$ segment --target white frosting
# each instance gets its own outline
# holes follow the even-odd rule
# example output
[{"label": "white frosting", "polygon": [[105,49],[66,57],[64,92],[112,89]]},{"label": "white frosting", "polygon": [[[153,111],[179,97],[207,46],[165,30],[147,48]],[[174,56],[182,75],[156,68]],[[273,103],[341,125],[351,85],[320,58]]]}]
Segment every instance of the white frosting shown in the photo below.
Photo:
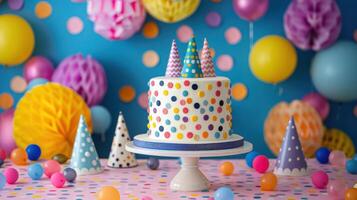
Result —
[{"label": "white frosting", "polygon": [[307,174],[307,169],[303,168],[300,169],[296,168],[295,168],[291,170],[288,168],[282,169],[284,168],[274,168],[274,174],[278,175],[289,176],[306,176]]}]

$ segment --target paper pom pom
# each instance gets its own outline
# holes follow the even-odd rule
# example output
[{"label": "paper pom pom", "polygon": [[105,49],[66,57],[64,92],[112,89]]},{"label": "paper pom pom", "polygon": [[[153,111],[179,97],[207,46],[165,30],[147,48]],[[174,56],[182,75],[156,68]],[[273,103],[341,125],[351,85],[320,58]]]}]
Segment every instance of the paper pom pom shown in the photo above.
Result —
[{"label": "paper pom pom", "polygon": [[103,98],[107,90],[107,80],[105,72],[101,64],[94,59],[89,56],[88,55],[85,59],[81,54],[77,54],[66,58],[63,60],[55,71],[52,77],[52,82],[57,82],[65,86],[69,87],[78,93],[84,99],[88,106],[92,106],[98,104]]},{"label": "paper pom pom", "polygon": [[293,42],[296,46],[304,50],[308,50],[311,49],[317,51],[327,47],[334,43],[338,37],[341,29],[341,15],[338,6],[334,0],[293,0],[290,4],[285,14],[284,19],[284,27],[287,38]]},{"label": "paper pom pom", "polygon": [[286,131],[286,126],[291,116],[294,116],[295,122],[298,132],[304,154],[307,157],[312,157],[317,149],[321,146],[322,142],[323,134],[323,129],[322,122],[321,118],[315,109],[309,105],[299,100],[296,100],[289,104],[285,102],[279,103],[271,109],[265,121],[264,128],[264,134],[265,140],[268,146],[272,152],[276,155],[278,154]]},{"label": "paper pom pom", "polygon": [[326,147],[332,151],[335,150],[339,150],[344,152],[347,157],[352,157],[355,153],[355,148],[352,139],[346,133],[341,130],[333,128],[331,129],[326,129],[324,134],[322,146]]},{"label": "paper pom pom", "polygon": [[94,22],[94,30],[103,37],[107,39],[114,40],[124,40],[129,38],[135,34],[141,27],[146,17],[146,13],[143,6],[139,0],[88,0],[87,9],[87,13],[90,20]]},{"label": "paper pom pom", "polygon": [[26,93],[18,103],[14,119],[14,138],[18,146],[25,149],[30,144],[35,144],[39,145],[42,151],[41,158],[49,159],[60,152],[70,158],[72,149],[76,133],[78,122],[81,114],[83,114],[88,122],[89,130],[92,131],[92,123],[89,109],[81,97],[72,90],[59,84],[53,83],[49,83],[36,87]]}]

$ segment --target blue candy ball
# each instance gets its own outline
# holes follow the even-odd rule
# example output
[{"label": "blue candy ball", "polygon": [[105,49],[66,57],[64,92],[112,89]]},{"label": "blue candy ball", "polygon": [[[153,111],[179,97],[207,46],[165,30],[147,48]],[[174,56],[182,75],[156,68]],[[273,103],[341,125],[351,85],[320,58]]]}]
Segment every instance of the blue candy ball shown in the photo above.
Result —
[{"label": "blue candy ball", "polygon": [[353,174],[357,174],[357,160],[351,159],[352,160],[348,160],[346,163],[346,169],[348,173]]},{"label": "blue candy ball", "polygon": [[6,178],[1,172],[0,174],[0,189],[3,189],[6,183]]},{"label": "blue candy ball", "polygon": [[1,168],[4,163],[4,160],[0,159],[0,166]]},{"label": "blue candy ball", "polygon": [[38,163],[37,163],[30,165],[28,168],[28,174],[32,179],[33,180],[40,180],[44,172],[44,171],[43,167]]},{"label": "blue candy ball", "polygon": [[75,170],[71,168],[66,168],[63,173],[65,177],[65,179],[69,182],[74,182],[76,178],[77,174]]},{"label": "blue candy ball", "polygon": [[325,147],[323,147],[319,148],[315,153],[315,155],[316,159],[320,162],[319,163],[323,164],[327,164],[329,161],[329,157],[330,151],[329,149]]},{"label": "blue candy ball", "polygon": [[259,155],[259,153],[254,151],[253,151],[249,153],[248,153],[245,158],[246,163],[248,167],[252,168],[254,158]]},{"label": "blue candy ball", "polygon": [[151,170],[155,170],[158,169],[159,165],[159,160],[156,158],[150,157],[147,161],[147,167],[151,169]]},{"label": "blue candy ball", "polygon": [[234,194],[232,190],[230,189],[232,188],[226,187],[221,187],[216,191],[215,191],[214,195],[214,199],[217,200],[233,200],[234,198]]},{"label": "blue candy ball", "polygon": [[31,144],[27,146],[26,150],[28,157],[29,160],[34,161],[38,160],[41,155],[41,150],[39,146],[35,144]]}]

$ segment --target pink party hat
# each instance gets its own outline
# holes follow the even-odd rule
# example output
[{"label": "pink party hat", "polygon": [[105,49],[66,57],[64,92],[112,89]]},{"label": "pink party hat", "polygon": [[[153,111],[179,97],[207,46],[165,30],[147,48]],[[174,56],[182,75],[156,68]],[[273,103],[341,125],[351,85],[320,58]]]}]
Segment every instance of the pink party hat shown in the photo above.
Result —
[{"label": "pink party hat", "polygon": [[168,77],[181,77],[182,64],[181,63],[179,54],[177,46],[175,40],[173,40],[172,43],[170,54],[166,70],[166,72],[165,76]]},{"label": "pink party hat", "polygon": [[215,70],[214,71],[214,66],[210,52],[207,40],[206,41],[206,37],[204,40],[204,44],[201,55],[201,59],[202,71],[204,75],[204,77],[216,77]]}]

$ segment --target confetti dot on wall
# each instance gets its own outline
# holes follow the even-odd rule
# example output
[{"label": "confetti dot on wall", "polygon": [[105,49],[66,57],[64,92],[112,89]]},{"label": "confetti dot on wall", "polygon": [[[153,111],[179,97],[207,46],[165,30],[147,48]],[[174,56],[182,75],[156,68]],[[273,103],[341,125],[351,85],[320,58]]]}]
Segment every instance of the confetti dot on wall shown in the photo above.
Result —
[{"label": "confetti dot on wall", "polygon": [[52,12],[52,8],[50,4],[49,3],[45,1],[40,1],[42,2],[38,2],[35,8],[35,13],[38,18],[43,19],[44,19],[50,16]]},{"label": "confetti dot on wall", "polygon": [[233,65],[233,58],[229,55],[225,54],[220,56],[219,56],[217,60],[217,65],[220,70],[224,71],[228,71],[232,69]]},{"label": "confetti dot on wall", "polygon": [[221,23],[221,15],[217,12],[211,11],[213,12],[210,12],[206,15],[205,20],[208,25],[212,27],[218,27]]},{"label": "confetti dot on wall", "polygon": [[128,85],[121,87],[119,91],[119,99],[124,102],[127,103],[131,102],[135,97],[136,93],[134,88],[132,86]]},{"label": "confetti dot on wall", "polygon": [[14,100],[12,96],[8,93],[1,93],[0,96],[0,108],[6,110],[12,107],[14,103]]},{"label": "confetti dot on wall", "polygon": [[149,50],[147,51],[143,54],[142,61],[145,66],[151,68],[151,67],[155,67],[159,62],[159,55],[155,52],[157,51]]},{"label": "confetti dot on wall", "polygon": [[142,93],[141,93],[138,98],[138,103],[142,108],[147,109],[148,107],[148,96],[146,92]]},{"label": "confetti dot on wall", "polygon": [[241,39],[241,32],[235,27],[232,27],[228,28],[225,32],[225,38],[228,43],[232,45],[237,44]]},{"label": "confetti dot on wall", "polygon": [[22,9],[24,2],[24,0],[9,0],[8,3],[9,8],[12,10],[18,10]]},{"label": "confetti dot on wall", "polygon": [[10,83],[10,87],[14,92],[21,93],[25,91],[27,87],[27,83],[25,79],[23,77],[19,76],[16,76],[12,78]]},{"label": "confetti dot on wall", "polygon": [[177,30],[177,35],[178,39],[182,42],[188,42],[192,36],[193,35],[193,31],[192,28],[186,25],[184,25],[180,26]]},{"label": "confetti dot on wall", "polygon": [[223,0],[211,0],[211,2],[215,3],[219,3]]},{"label": "confetti dot on wall", "polygon": [[357,117],[357,104],[354,108],[353,112],[355,117]]},{"label": "confetti dot on wall", "polygon": [[[213,59],[215,55],[215,50],[213,48],[209,48],[210,54]],[[199,49],[199,55],[201,59],[202,48],[200,51]]]},{"label": "confetti dot on wall", "polygon": [[67,28],[68,32],[74,35],[79,34],[83,29],[83,23],[81,19],[79,17],[73,16],[74,17],[70,17],[67,22]]},{"label": "confetti dot on wall", "polygon": [[241,83],[237,83],[232,87],[231,92],[232,90],[232,96],[235,100],[240,101],[245,99],[248,93],[247,87],[243,84]]},{"label": "confetti dot on wall", "polygon": [[357,30],[355,30],[354,33],[354,39],[357,43]]},{"label": "confetti dot on wall", "polygon": [[159,33],[159,29],[157,24],[153,21],[149,22],[148,22],[144,25],[143,30],[143,34],[145,38],[147,38],[152,39],[157,37]]}]

